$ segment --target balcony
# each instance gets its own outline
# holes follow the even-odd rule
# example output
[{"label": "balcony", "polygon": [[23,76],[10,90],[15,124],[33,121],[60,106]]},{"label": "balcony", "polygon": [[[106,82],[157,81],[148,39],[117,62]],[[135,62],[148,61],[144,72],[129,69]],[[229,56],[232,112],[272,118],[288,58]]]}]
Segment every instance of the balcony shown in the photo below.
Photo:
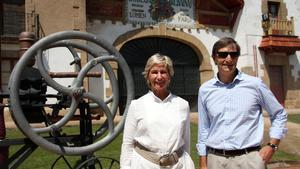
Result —
[{"label": "balcony", "polygon": [[266,20],[262,22],[262,25],[264,30],[264,34],[267,35],[276,35],[293,36],[294,34],[294,23],[293,18],[292,16],[290,20],[281,20],[274,18],[266,19]]},{"label": "balcony", "polygon": [[284,52],[289,54],[293,54],[294,53],[298,50],[300,50],[300,40],[296,35],[295,37],[294,26],[294,21],[292,16],[289,20],[281,20],[274,18],[265,17],[263,16],[262,26],[264,31],[264,35],[262,39],[261,43],[259,47],[262,50],[266,52]]}]

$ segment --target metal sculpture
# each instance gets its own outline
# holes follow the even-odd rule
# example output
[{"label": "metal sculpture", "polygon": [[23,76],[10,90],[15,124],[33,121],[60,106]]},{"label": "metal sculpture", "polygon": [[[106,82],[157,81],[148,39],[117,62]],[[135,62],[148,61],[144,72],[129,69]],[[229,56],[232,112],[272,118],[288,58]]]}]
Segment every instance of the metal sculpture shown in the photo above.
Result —
[{"label": "metal sculpture", "polygon": [[[24,53],[14,68],[9,81],[9,106],[13,119],[20,130],[33,142],[37,145],[49,151],[63,156],[66,155],[87,156],[109,144],[122,130],[124,125],[128,107],[131,101],[134,97],[134,85],[130,70],[126,62],[119,52],[112,46],[112,45],[90,33],[75,31],[65,31],[52,34],[38,41]],[[57,116],[57,111],[63,107],[68,107],[67,112],[62,118],[55,121],[49,122],[43,127],[33,127],[28,119],[24,114],[24,107],[20,90],[22,77],[26,66],[36,57],[37,68],[43,80],[51,87],[59,92],[59,94],[51,97],[61,98],[67,98],[68,101],[66,105],[52,105],[52,108],[57,108],[50,116]],[[53,74],[46,69],[45,65],[43,52],[54,47],[66,47],[74,57],[74,61],[70,64],[76,64],[76,72],[70,75],[62,75],[62,77],[75,76],[74,80],[70,86],[65,86],[60,84],[52,78]],[[97,65],[102,65],[109,77],[112,89],[112,96],[105,100],[88,91],[84,88],[83,81],[85,77],[92,76],[98,76],[89,71]],[[90,134],[88,141],[81,141],[80,144],[69,145],[65,143],[70,141],[74,138],[59,135],[61,128],[74,118],[75,112],[80,108],[80,119],[82,123],[83,132]],[[117,78],[111,66],[108,62],[115,62],[125,78],[127,97],[125,110],[121,119],[115,126],[114,122],[114,118],[117,112],[119,100],[119,92]],[[106,119],[104,123],[100,124],[95,132],[91,134],[91,116],[89,110],[94,108],[99,108],[105,113]],[[79,57],[75,49],[83,50],[93,57],[83,66],[81,66]],[[41,94],[35,97],[42,98],[52,96],[45,94]],[[77,167],[83,166],[94,158],[90,158]],[[50,137],[44,137],[44,133],[50,133]],[[103,49],[106,50],[107,55],[103,55]],[[78,40],[87,42],[84,44],[78,42]],[[94,46],[86,45],[93,43]],[[87,122],[88,126],[84,123]],[[84,135],[81,137],[84,139]]]}]

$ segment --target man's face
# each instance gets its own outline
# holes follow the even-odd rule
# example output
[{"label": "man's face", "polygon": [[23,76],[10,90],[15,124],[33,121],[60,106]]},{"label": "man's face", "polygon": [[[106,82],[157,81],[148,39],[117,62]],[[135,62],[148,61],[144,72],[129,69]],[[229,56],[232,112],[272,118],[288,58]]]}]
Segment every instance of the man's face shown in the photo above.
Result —
[{"label": "man's face", "polygon": [[220,73],[226,75],[231,75],[235,73],[237,63],[239,55],[239,54],[235,45],[233,44],[231,44],[218,50],[217,54],[213,57],[214,61],[218,67],[219,74]]}]

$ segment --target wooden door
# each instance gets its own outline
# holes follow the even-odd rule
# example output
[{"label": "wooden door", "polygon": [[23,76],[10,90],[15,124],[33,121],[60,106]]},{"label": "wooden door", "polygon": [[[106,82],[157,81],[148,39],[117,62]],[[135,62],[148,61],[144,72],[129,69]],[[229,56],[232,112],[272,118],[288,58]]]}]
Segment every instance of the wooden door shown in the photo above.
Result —
[{"label": "wooden door", "polygon": [[270,65],[269,69],[270,81],[270,88],[273,93],[281,105],[282,104],[284,107],[284,91],[283,74],[283,66],[280,66]]}]

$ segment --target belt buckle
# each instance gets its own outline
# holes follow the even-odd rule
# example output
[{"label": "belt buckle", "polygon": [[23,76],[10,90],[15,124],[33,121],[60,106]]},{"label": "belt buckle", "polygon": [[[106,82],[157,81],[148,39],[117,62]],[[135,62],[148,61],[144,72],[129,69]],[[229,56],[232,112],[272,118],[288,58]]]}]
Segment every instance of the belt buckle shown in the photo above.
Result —
[{"label": "belt buckle", "polygon": [[222,152],[223,152],[223,156],[226,156],[226,150],[223,149]]},{"label": "belt buckle", "polygon": [[161,156],[159,160],[159,165],[162,166],[167,166],[172,165],[178,162],[178,157],[176,153],[174,152],[171,154],[166,154]]}]

